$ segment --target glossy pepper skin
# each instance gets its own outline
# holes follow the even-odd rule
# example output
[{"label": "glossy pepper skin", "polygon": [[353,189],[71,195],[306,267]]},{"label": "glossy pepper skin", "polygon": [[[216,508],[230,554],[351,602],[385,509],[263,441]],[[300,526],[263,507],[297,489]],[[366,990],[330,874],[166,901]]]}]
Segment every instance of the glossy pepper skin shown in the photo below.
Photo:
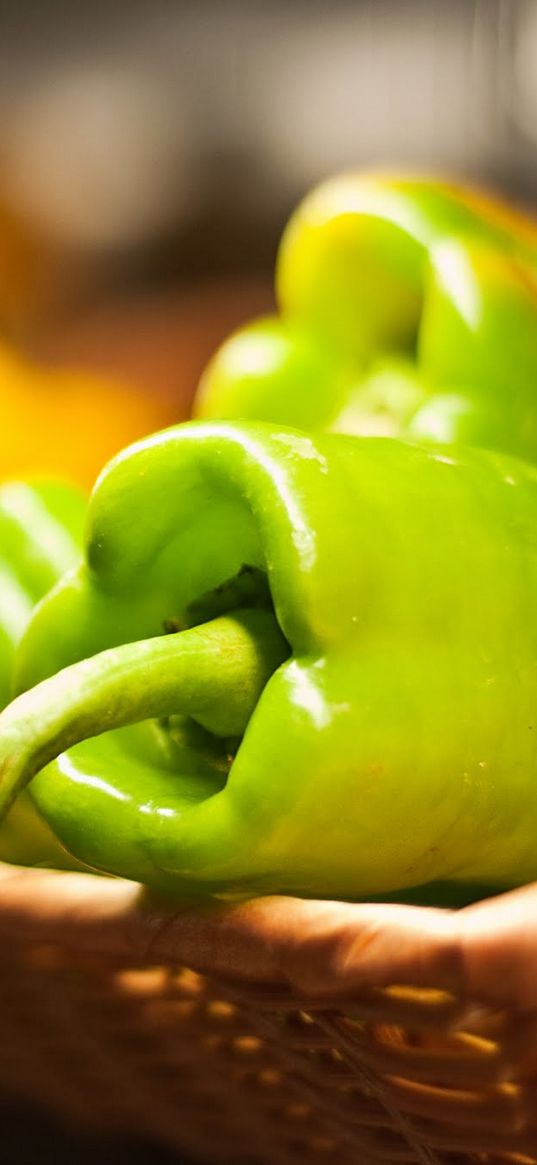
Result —
[{"label": "glossy pepper skin", "polygon": [[[66,484],[54,481],[31,484],[16,481],[0,485],[0,708],[7,704],[12,694],[12,674],[16,647],[37,602],[65,571],[79,560],[81,552],[83,520],[87,501],[82,492]],[[70,864],[50,829],[35,811],[28,794],[23,794],[0,829],[0,860],[26,864],[43,864],[62,865]]]},{"label": "glossy pepper skin", "polygon": [[[65,846],[85,863],[181,895],[228,895],[269,891],[352,898],[388,894],[435,880],[509,885],[536,877],[537,619],[536,469],[486,451],[434,451],[390,440],[327,435],[316,437],[263,424],[192,423],[167,431],[129,449],[104,471],[90,503],[85,566],[69,574],[40,605],[23,640],[18,663],[19,690],[53,677],[16,700],[0,719],[1,796],[4,802],[64,747],[70,750],[35,776],[31,794]],[[115,732],[73,743],[119,725]],[[29,713],[40,730],[28,731]],[[168,668],[177,668],[177,690]]]},{"label": "glossy pepper skin", "polygon": [[279,316],[255,321],[230,338],[211,361],[200,385],[196,408],[198,416],[265,420],[317,430],[406,437],[434,442],[471,444],[537,460],[537,224],[489,196],[431,179],[352,174],[330,180],[313,191],[296,210],[284,232],[277,261],[276,288]]}]

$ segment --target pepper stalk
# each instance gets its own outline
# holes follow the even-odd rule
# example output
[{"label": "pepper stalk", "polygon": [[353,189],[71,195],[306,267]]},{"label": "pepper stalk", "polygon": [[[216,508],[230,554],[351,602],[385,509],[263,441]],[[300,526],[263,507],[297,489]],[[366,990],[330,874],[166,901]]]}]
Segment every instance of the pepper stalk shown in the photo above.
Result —
[{"label": "pepper stalk", "polygon": [[0,716],[0,818],[6,814],[20,792],[43,767],[78,742],[147,719],[186,715],[215,735],[222,738],[242,736],[261,693],[270,676],[289,655],[289,649],[273,614],[263,610],[244,610],[183,631],[111,648],[70,666],[21,695]]}]

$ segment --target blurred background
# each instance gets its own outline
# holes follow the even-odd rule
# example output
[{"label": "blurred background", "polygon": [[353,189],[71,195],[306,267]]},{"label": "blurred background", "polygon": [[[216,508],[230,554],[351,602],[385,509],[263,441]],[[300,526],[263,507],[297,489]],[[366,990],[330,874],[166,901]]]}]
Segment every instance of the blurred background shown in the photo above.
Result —
[{"label": "blurred background", "polygon": [[[534,0],[231,0],[76,0],[3,0],[0,22],[0,419],[0,475],[57,469],[89,485],[107,456],[142,433],[187,416],[198,377],[212,351],[234,326],[271,306],[273,266],[278,239],[289,212],[312,183],[339,169],[388,165],[462,175],[490,184],[531,208],[537,201],[537,5]],[[4,1098],[2,1113],[6,1165],[67,1160],[170,1161],[155,1149],[84,1144]]]},{"label": "blurred background", "polygon": [[[5,2],[2,8],[0,50],[0,323],[5,339],[39,364],[94,373],[110,386],[113,435],[96,443],[98,463],[132,436],[185,416],[196,382],[210,352],[235,325],[271,305],[271,271],[279,235],[291,208],[311,184],[336,169],[387,164],[459,174],[488,182],[531,207],[537,191],[537,6],[533,0],[254,0],[115,0]],[[91,482],[97,465],[76,445],[66,470]],[[36,460],[34,446],[10,465],[0,452],[0,473],[23,471]],[[78,411],[71,409],[70,430],[76,434],[87,422],[86,395],[78,385]],[[130,427],[120,422],[126,407],[120,384],[136,390]],[[1,392],[7,397],[14,370],[0,361]],[[11,446],[25,442],[12,418]]]}]

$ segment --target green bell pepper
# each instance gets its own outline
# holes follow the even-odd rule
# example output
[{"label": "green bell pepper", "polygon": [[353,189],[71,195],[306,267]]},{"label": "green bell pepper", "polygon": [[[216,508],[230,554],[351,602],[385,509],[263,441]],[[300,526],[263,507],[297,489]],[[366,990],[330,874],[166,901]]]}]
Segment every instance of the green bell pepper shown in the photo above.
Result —
[{"label": "green bell pepper", "polygon": [[513,885],[536,877],[537,651],[537,469],[492,452],[435,450],[391,440],[307,434],[262,424],[191,423],[151,437],[125,451],[103,472],[90,503],[85,563],[57,584],[35,612],[18,653],[18,697],[0,717],[0,793],[4,809],[28,780],[37,806],[67,849],[91,867],[142,881],[161,891],[198,897],[274,892],[353,898],[394,893],[430,882]]},{"label": "green bell pepper", "polygon": [[[12,694],[12,672],[16,648],[36,603],[67,569],[80,559],[81,554],[83,519],[87,502],[82,492],[74,487],[55,481],[43,481],[32,485],[21,482],[8,482],[0,485],[0,708],[6,705]],[[26,864],[68,864],[65,854],[47,825],[36,812],[28,795],[23,795],[16,803],[0,830],[0,860]]]},{"label": "green bell pepper", "polygon": [[276,288],[280,316],[255,321],[227,340],[211,361],[201,381],[196,406],[198,416],[264,420],[303,428],[475,445],[504,451],[533,461],[537,459],[537,224],[489,197],[437,181],[352,174],[330,180],[311,193],[293,215],[283,235],[277,263]]}]

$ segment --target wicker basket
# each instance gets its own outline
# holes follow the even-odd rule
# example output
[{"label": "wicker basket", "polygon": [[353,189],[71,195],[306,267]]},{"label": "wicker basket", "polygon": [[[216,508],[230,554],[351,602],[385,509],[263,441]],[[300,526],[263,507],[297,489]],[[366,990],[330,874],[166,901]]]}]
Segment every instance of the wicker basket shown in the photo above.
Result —
[{"label": "wicker basket", "polygon": [[146,903],[134,884],[84,876],[2,868],[0,882],[0,1089],[41,1103],[78,1126],[156,1138],[201,1161],[239,1165],[308,1165],[330,1160],[346,1165],[407,1162],[423,1165],[537,1161],[537,888],[533,887],[456,913],[407,907],[305,902],[280,898],[202,910],[165,910]]}]

